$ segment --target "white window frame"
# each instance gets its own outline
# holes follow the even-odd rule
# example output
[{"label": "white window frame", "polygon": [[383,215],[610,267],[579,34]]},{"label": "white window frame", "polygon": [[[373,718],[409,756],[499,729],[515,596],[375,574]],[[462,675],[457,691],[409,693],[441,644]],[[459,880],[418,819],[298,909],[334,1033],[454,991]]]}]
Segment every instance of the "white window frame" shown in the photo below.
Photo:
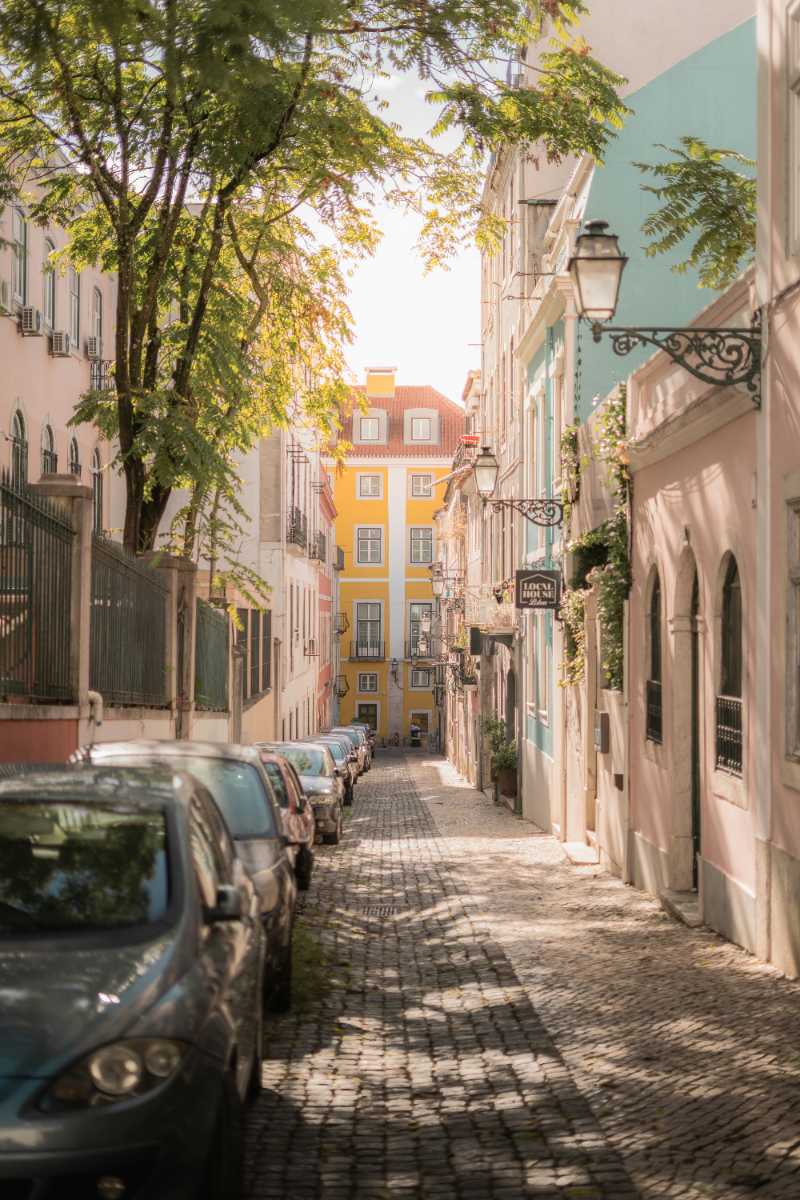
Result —
[{"label": "white window frame", "polygon": [[[432,691],[432,686],[431,678],[432,672],[429,668],[420,668],[412,667],[410,671],[409,682],[410,689],[416,691]],[[414,677],[424,676],[426,681],[423,683]]]},{"label": "white window frame", "polygon": [[27,261],[29,236],[28,223],[23,210],[15,205],[12,209],[12,288],[13,300],[22,305],[27,304],[28,280],[28,266]]},{"label": "white window frame", "polygon": [[[357,690],[359,694],[377,694],[378,690],[378,672],[358,672],[358,683]],[[374,686],[367,686],[365,680],[374,680]]]},{"label": "white window frame", "polygon": [[[378,500],[383,499],[383,476],[379,473],[365,473],[358,473],[357,480],[357,498],[363,500]],[[373,482],[377,480],[377,491],[373,493],[363,491],[363,485],[365,481]]]},{"label": "white window frame", "polygon": [[[372,567],[384,565],[384,548],[385,544],[384,529],[381,525],[367,524],[355,526],[356,562],[357,566],[368,566]],[[377,531],[378,535],[379,554],[378,558],[362,558],[361,554],[362,546],[362,533]],[[374,542],[374,538],[364,539],[365,544]]]},{"label": "white window frame", "polygon": [[413,499],[431,499],[433,495],[434,476],[431,472],[423,473],[413,472],[410,476],[410,497]]},{"label": "white window frame", "polygon": [[[433,419],[429,416],[416,416],[411,418],[410,427],[410,440],[414,442],[431,443],[433,435]],[[427,433],[422,436],[416,432],[417,427],[424,422],[427,426]]]},{"label": "white window frame", "polygon": [[[384,600],[367,598],[353,600],[351,628],[353,641],[358,645],[364,645],[380,647],[385,640],[384,634],[385,630],[385,617]],[[378,635],[376,639],[361,639],[359,633],[359,609],[360,605],[377,605],[379,612],[379,624]],[[375,618],[366,618],[371,622]]]},{"label": "white window frame", "polygon": [[[409,564],[416,566],[428,566],[433,562],[434,550],[434,532],[432,526],[410,526],[409,531]],[[425,558],[415,556],[415,540],[418,547],[429,546],[429,556]],[[430,535],[425,537],[414,536],[419,534]]]},{"label": "white window frame", "polygon": [[70,267],[68,273],[69,305],[69,326],[70,344],[77,348],[80,343],[80,275],[74,267]]},{"label": "white window frame", "polygon": [[92,334],[102,345],[103,335],[103,298],[102,291],[95,285],[92,295]]},{"label": "white window frame", "polygon": [[[380,442],[380,419],[378,416],[366,415],[359,416],[359,441],[363,443],[376,443]],[[375,432],[374,436],[368,436],[364,431],[365,422],[369,422],[371,426],[374,422]]]},{"label": "white window frame", "polygon": [[787,146],[788,165],[787,228],[788,253],[794,256],[800,256],[800,0],[794,0],[787,9],[786,60]]},{"label": "white window frame", "polygon": [[44,240],[42,267],[43,278],[42,297],[42,309],[43,321],[46,328],[51,331],[55,328],[56,318],[56,278],[55,269],[49,260],[51,254],[55,252],[55,245],[49,237]]}]

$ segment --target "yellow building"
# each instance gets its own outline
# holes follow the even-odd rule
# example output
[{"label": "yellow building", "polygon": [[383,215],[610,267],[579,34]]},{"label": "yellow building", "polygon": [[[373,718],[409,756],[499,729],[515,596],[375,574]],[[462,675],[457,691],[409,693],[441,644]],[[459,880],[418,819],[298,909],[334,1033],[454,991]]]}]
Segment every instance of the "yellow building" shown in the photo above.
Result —
[{"label": "yellow building", "polygon": [[432,618],[434,601],[429,566],[435,560],[434,513],[442,501],[442,490],[435,482],[450,472],[453,455],[465,428],[463,410],[430,386],[396,386],[394,368],[369,369],[365,385],[359,389],[366,398],[366,408],[356,407],[341,436],[353,446],[335,483],[336,541],[344,552],[344,566],[339,577],[340,622],[349,626],[341,636],[341,672],[347,680],[347,691],[340,701],[340,721],[361,720],[373,725],[381,738],[407,738],[412,720],[428,733],[436,729],[433,661],[418,657],[418,639]]}]

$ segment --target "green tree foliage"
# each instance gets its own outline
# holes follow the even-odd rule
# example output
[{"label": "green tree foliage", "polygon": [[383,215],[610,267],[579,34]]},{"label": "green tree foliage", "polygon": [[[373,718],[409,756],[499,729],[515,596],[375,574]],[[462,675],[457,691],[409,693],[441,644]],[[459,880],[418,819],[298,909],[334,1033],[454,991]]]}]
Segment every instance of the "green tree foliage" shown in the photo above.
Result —
[{"label": "green tree foliage", "polygon": [[[485,153],[503,142],[538,144],[551,159],[586,150],[599,157],[625,110],[616,93],[619,79],[597,62],[574,29],[583,4],[541,0],[210,0],[5,0],[0,9],[0,199],[22,195],[35,220],[63,224],[73,237],[69,252],[78,262],[96,261],[118,274],[113,402],[87,401],[82,419],[106,417],[118,441],[127,490],[124,542],[133,549],[151,548],[173,487],[214,475],[215,434],[239,423],[247,449],[262,420],[246,420],[246,394],[267,353],[249,319],[263,304],[255,278],[273,298],[259,318],[275,349],[271,318],[285,289],[314,294],[311,274],[321,266],[309,248],[309,232],[289,222],[294,213],[308,213],[348,255],[368,252],[376,237],[369,209],[376,190],[421,213],[427,261],[437,263],[465,237],[490,231],[478,201]],[[440,114],[435,131],[460,130],[457,148],[444,154],[432,140],[405,137],[372,99],[378,74],[414,70],[426,81]],[[531,87],[518,89],[503,82],[519,46],[547,37]],[[255,244],[254,224],[263,219],[291,246],[286,261]],[[255,388],[270,410],[289,415],[271,388]],[[322,387],[310,407],[324,414],[332,397]],[[330,350],[343,316],[339,306],[325,343]],[[228,411],[231,372],[239,401]],[[252,269],[244,261],[255,250]]]},{"label": "green tree foliage", "polygon": [[668,162],[656,164],[634,164],[643,172],[661,181],[654,185],[642,185],[663,204],[643,223],[643,234],[652,239],[645,249],[649,257],[674,250],[688,239],[696,238],[687,257],[671,269],[681,275],[691,267],[698,272],[701,288],[723,289],[729,286],[754,256],[756,231],[756,195],[755,162],[734,150],[709,148],[699,137],[682,137],[680,148],[659,147],[674,157]]}]

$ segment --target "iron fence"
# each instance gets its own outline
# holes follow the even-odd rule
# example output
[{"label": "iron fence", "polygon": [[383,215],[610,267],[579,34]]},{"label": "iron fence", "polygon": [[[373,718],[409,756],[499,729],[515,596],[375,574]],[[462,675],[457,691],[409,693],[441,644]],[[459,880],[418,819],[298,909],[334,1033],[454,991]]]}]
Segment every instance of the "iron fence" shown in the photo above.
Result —
[{"label": "iron fence", "polygon": [[166,707],[168,703],[166,668],[167,589],[154,569],[139,561],[121,547],[96,534],[92,538],[90,648],[90,686],[102,694],[107,704],[122,706]]},{"label": "iron fence", "polygon": [[75,700],[75,681],[71,669],[71,603],[73,540],[76,535],[70,520],[58,506],[4,472],[0,476],[0,697],[21,696],[31,701],[66,702]]},{"label": "iron fence", "polygon": [[733,697],[716,696],[716,767],[741,777],[743,766],[743,750],[742,699]]},{"label": "iron fence", "polygon": [[287,531],[287,541],[304,549],[306,548],[308,536],[308,525],[307,518],[298,507],[292,507],[289,512]]},{"label": "iron fence", "polygon": [[197,599],[196,619],[195,682],[195,702],[198,709],[213,711],[228,711],[229,622],[227,615],[201,599]]},{"label": "iron fence", "polygon": [[646,680],[646,739],[660,744],[663,739],[663,718],[662,685],[660,681],[654,680]]}]

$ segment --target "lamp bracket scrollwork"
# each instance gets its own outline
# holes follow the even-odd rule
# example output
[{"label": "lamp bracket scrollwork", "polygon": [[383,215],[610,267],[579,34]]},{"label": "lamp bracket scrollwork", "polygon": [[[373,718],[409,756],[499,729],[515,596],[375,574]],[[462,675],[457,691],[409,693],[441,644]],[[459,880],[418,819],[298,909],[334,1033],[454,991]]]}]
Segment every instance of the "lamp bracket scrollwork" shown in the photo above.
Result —
[{"label": "lamp bracket scrollwork", "polygon": [[549,527],[560,526],[563,522],[563,503],[553,499],[490,499],[488,503],[496,513],[505,508],[510,508],[524,516],[530,521],[538,526]]}]

